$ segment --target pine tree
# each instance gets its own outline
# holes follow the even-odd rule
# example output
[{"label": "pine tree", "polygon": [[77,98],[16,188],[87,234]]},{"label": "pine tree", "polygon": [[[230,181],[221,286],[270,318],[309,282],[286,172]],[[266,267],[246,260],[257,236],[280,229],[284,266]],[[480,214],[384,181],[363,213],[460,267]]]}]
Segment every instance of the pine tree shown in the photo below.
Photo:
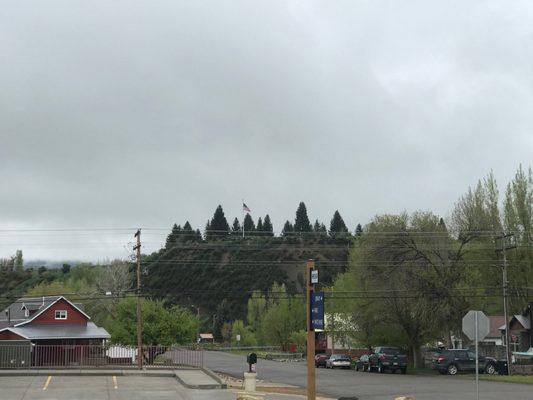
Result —
[{"label": "pine tree", "polygon": [[363,230],[361,224],[358,223],[355,230],[355,236],[358,237],[362,236],[363,232]]},{"label": "pine tree", "polygon": [[244,218],[243,225],[244,231],[245,236],[246,234],[247,233],[254,232],[256,228],[253,220],[249,213],[247,213]]},{"label": "pine tree", "polygon": [[203,240],[203,238],[200,230],[198,229],[196,229],[195,234],[195,242],[202,242]]},{"label": "pine tree", "polygon": [[348,230],[338,210],[336,210],[332,219],[330,222],[330,225],[329,234],[332,238],[341,236],[346,233],[348,232]]},{"label": "pine tree", "polygon": [[287,236],[291,235],[294,231],[294,226],[287,220],[284,225],[282,232],[282,236]]},{"label": "pine tree", "polygon": [[167,249],[174,246],[177,241],[180,237],[181,229],[182,228],[175,223],[174,224],[170,234],[167,236],[165,246]]},{"label": "pine tree", "polygon": [[296,212],[296,215],[294,227],[294,232],[311,232],[312,228],[307,214],[307,210],[305,205],[304,202],[300,202],[299,206]]},{"label": "pine tree", "polygon": [[263,231],[264,229],[262,219],[260,216],[258,219],[256,230],[256,235],[259,236],[264,236],[264,232]]},{"label": "pine tree", "polygon": [[197,237],[196,233],[192,228],[192,227],[188,221],[187,220],[182,229],[181,235],[178,237],[178,241],[188,242],[189,241],[196,241]]},{"label": "pine tree", "polygon": [[273,226],[270,219],[269,215],[267,214],[264,219],[263,226],[264,235],[267,236],[273,236]]},{"label": "pine tree", "polygon": [[235,218],[232,226],[232,230],[231,234],[237,236],[235,235],[239,235],[242,233],[242,229],[240,224],[238,218]]},{"label": "pine tree", "polygon": [[225,217],[224,212],[220,204],[216,209],[212,219],[209,223],[209,230],[206,226],[206,233],[207,238],[222,238],[226,237],[229,233],[230,229],[229,225]]},{"label": "pine tree", "polygon": [[322,233],[327,233],[327,231],[326,227],[322,222],[320,225],[319,232]]},{"label": "pine tree", "polygon": [[313,227],[313,231],[318,233],[320,230],[320,224],[318,220],[319,219],[316,219],[314,224]]}]

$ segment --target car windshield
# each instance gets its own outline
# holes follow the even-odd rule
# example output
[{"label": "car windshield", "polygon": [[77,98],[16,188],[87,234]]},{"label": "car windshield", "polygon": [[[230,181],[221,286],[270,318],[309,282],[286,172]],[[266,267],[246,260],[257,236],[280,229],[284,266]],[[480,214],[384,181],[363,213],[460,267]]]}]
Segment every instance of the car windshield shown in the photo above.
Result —
[{"label": "car windshield", "polygon": [[382,353],[390,355],[399,355],[400,353],[398,349],[392,348],[381,348],[380,351]]},{"label": "car windshield", "polygon": [[332,355],[331,357],[332,361],[333,359],[342,360],[347,360],[350,358],[346,355]]}]

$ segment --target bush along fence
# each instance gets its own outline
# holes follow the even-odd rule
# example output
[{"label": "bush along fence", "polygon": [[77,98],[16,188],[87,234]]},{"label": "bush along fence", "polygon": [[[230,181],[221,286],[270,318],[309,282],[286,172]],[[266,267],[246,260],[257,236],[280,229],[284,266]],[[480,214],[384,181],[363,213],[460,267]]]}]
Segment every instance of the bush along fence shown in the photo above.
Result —
[{"label": "bush along fence", "polygon": [[[116,345],[36,345],[29,344],[4,345],[0,346],[0,369],[40,368],[137,368],[138,352],[137,347],[132,347]],[[173,368],[186,367],[203,368],[203,350],[194,346],[142,346],[142,354],[143,366],[147,368]]]}]

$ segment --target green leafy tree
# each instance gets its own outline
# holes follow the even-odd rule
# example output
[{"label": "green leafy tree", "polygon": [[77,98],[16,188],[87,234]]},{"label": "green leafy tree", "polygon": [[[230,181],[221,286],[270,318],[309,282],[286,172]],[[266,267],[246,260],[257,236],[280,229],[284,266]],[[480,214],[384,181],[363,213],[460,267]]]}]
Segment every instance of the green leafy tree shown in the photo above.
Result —
[{"label": "green leafy tree", "polygon": [[71,269],[71,265],[67,263],[63,263],[65,264],[62,264],[62,266],[61,270],[64,275],[69,274]]},{"label": "green leafy tree", "polygon": [[[195,316],[186,309],[176,306],[165,308],[162,302],[146,299],[142,303],[142,340],[144,345],[163,345],[168,346],[178,344],[185,344],[192,343],[195,339],[198,326],[198,322]],[[119,343],[125,345],[136,345],[137,341],[136,332],[136,298],[127,298],[120,301],[117,308],[117,316],[107,323],[107,328],[111,335],[111,339],[113,343]]]},{"label": "green leafy tree", "polygon": [[312,228],[307,214],[307,210],[305,205],[304,202],[300,202],[299,206],[296,212],[296,215],[294,227],[294,232],[311,232]]},{"label": "green leafy tree", "polygon": [[[242,320],[235,320],[231,326],[232,342],[244,347],[250,347],[257,346],[258,342],[254,333],[250,328],[245,326]],[[241,336],[240,337],[240,341],[237,341],[237,335]]]},{"label": "green leafy tree", "polygon": [[338,210],[336,210],[330,223],[329,235],[333,238],[337,237],[344,236],[348,233],[348,229],[345,224],[345,223]]},{"label": "green leafy tree", "polygon": [[22,272],[24,268],[23,257],[23,255],[22,250],[16,250],[15,258],[14,263],[14,270],[17,272]]},{"label": "green leafy tree", "polygon": [[464,242],[456,242],[439,223],[441,219],[430,213],[417,212],[409,216],[407,214],[378,216],[367,226],[365,234],[356,241],[350,256],[348,275],[337,278],[336,290],[342,291],[348,282],[350,289],[361,292],[381,292],[383,296],[372,299],[357,299],[352,302],[352,312],[360,329],[364,331],[367,340],[375,339],[389,327],[388,332],[399,332],[405,341],[403,345],[411,351],[413,363],[417,366],[421,364],[420,346],[429,341],[449,339],[450,332],[460,332],[461,317],[468,308],[469,302],[455,290],[464,285],[467,277],[464,261]]}]

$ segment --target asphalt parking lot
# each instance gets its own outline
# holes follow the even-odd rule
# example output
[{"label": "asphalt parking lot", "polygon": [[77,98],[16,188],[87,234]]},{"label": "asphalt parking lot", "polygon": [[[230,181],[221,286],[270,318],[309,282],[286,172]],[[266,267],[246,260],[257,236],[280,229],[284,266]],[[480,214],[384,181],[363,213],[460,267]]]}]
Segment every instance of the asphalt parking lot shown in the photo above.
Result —
[{"label": "asphalt parking lot", "polygon": [[[386,374],[359,372],[352,370],[336,370],[316,369],[317,392],[335,398],[343,396],[356,396],[361,400],[391,400],[399,396],[412,396],[419,400],[470,400],[475,399],[475,383],[473,374],[458,376],[443,376],[437,373],[433,375],[393,374]],[[307,372],[305,362],[281,362],[259,359],[257,366],[258,378],[263,380],[300,386],[304,388],[306,384]],[[503,399],[522,400],[533,400],[533,385],[486,382],[482,381],[480,385],[480,399],[487,400],[499,400]],[[246,367],[246,360],[244,356],[220,352],[206,352],[204,360],[208,368],[234,376],[241,376]]]},{"label": "asphalt parking lot", "polygon": [[26,376],[0,377],[0,400],[32,400],[36,399],[45,400],[144,400],[197,400],[218,399],[223,400],[235,399],[235,394],[227,390],[193,390],[182,387],[175,379],[167,377],[117,376]]}]

